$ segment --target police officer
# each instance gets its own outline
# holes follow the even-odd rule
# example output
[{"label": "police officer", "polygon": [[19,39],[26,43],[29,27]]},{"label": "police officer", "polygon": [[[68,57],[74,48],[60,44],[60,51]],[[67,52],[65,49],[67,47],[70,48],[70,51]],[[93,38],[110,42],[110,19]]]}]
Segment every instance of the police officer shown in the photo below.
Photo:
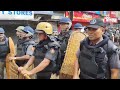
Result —
[{"label": "police officer", "polygon": [[16,35],[18,38],[17,42],[15,46],[15,47],[17,51],[17,45],[19,44],[19,40],[20,42],[22,38],[21,39],[21,35],[24,29],[24,26],[19,26],[15,29],[16,31]]},{"label": "police officer", "polygon": [[104,24],[102,20],[100,19],[94,19],[90,21],[90,25],[87,26],[88,30],[87,32],[88,34],[88,38],[84,39],[81,43],[80,47],[77,54],[78,58],[78,62],[77,60],[75,66],[75,71],[74,78],[78,78],[77,76],[78,74],[78,68],[80,68],[80,73],[79,78],[83,79],[112,79],[116,79],[118,78],[118,74],[120,67],[119,57],[118,52],[118,48],[108,37],[104,35]]},{"label": "police officer", "polygon": [[[39,42],[35,47],[35,51],[33,55],[29,60],[28,63],[23,67],[25,68],[21,67],[19,68],[19,72],[20,71],[24,74],[32,75],[35,74],[37,75],[37,79],[50,79],[52,73],[54,68],[56,65],[56,61],[59,51],[60,46],[58,42],[56,41],[55,40],[52,36],[52,38],[50,37],[53,32],[53,29],[51,24],[47,22],[42,22],[38,24],[36,28],[36,33],[38,33]],[[34,60],[35,62],[35,68],[30,71],[24,70],[28,67],[33,63]]]},{"label": "police officer", "polygon": [[72,32],[70,29],[72,25],[72,23],[70,19],[66,17],[62,17],[64,18],[61,18],[59,22],[61,31],[59,35],[58,36],[58,41],[60,42],[61,48],[60,47],[61,53],[61,60],[57,63],[59,63],[58,69],[56,69],[56,73],[59,74],[59,71],[62,65],[64,58],[67,46],[68,42],[68,40]]},{"label": "police officer", "polygon": [[15,30],[17,30],[16,34],[19,38],[18,42],[17,43],[17,53],[16,57],[11,57],[8,59],[12,60],[16,60],[17,65],[20,66],[24,66],[25,63],[26,65],[26,63],[33,54],[34,50],[34,47],[32,47],[36,44],[35,43],[32,38],[34,34],[34,30],[29,26],[24,26],[26,27],[22,26],[20,26]]},{"label": "police officer", "polygon": [[9,39],[5,36],[5,32],[3,28],[0,28],[0,79],[4,79],[4,74],[5,60],[7,55],[10,51],[8,43],[9,43],[8,40]]},{"label": "police officer", "polygon": [[74,26],[74,31],[80,31],[80,33],[82,28],[83,28],[82,24],[78,23],[77,22]]}]

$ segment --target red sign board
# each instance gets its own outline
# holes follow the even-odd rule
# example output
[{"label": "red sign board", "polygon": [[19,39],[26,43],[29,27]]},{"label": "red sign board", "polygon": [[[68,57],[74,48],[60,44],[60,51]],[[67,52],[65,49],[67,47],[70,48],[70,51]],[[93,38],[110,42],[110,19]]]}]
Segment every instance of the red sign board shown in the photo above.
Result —
[{"label": "red sign board", "polygon": [[115,18],[116,16],[116,12],[114,11],[110,11],[110,17]]},{"label": "red sign board", "polygon": [[90,20],[92,20],[94,18],[99,18],[99,15],[92,14],[88,14],[78,11],[74,11],[73,16],[73,21],[88,22],[90,22]]},{"label": "red sign board", "polygon": [[117,18],[105,17],[104,17],[103,21],[106,22],[114,23],[118,23],[118,22]]}]

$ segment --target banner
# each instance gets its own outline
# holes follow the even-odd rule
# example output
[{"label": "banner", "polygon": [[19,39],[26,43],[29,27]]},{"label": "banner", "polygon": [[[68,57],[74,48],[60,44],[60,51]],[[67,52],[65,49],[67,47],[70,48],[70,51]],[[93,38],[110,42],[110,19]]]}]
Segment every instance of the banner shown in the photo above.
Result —
[{"label": "banner", "polygon": [[106,22],[113,23],[118,23],[118,19],[116,18],[106,17],[105,16],[103,20],[106,24]]},{"label": "banner", "polygon": [[116,16],[116,11],[110,11],[110,17],[115,18]]},{"label": "banner", "polygon": [[34,11],[0,11],[0,20],[33,20],[34,18]]},{"label": "banner", "polygon": [[74,11],[73,16],[73,21],[88,22],[90,22],[90,20],[92,20],[94,18],[99,18],[99,15],[92,14],[88,14],[76,11]]}]

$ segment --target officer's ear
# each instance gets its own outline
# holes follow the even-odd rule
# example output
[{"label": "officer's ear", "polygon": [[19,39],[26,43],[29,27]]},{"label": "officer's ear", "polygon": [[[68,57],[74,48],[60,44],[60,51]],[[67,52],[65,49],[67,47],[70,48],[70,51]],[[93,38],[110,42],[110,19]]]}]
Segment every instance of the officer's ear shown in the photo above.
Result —
[{"label": "officer's ear", "polygon": [[105,31],[105,28],[104,27],[100,27],[100,28],[104,34]]}]

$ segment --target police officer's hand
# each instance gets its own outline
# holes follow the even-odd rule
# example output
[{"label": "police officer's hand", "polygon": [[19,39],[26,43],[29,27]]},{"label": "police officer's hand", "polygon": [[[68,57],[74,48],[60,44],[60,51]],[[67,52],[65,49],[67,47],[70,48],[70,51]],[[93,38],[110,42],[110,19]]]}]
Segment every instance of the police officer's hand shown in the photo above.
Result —
[{"label": "police officer's hand", "polygon": [[17,58],[15,57],[9,57],[9,60],[15,60]]},{"label": "police officer's hand", "polygon": [[31,72],[24,69],[20,72],[24,75],[28,75],[29,76],[33,74]]},{"label": "police officer's hand", "polygon": [[24,68],[22,67],[18,67],[18,71],[20,72],[24,70]]}]

